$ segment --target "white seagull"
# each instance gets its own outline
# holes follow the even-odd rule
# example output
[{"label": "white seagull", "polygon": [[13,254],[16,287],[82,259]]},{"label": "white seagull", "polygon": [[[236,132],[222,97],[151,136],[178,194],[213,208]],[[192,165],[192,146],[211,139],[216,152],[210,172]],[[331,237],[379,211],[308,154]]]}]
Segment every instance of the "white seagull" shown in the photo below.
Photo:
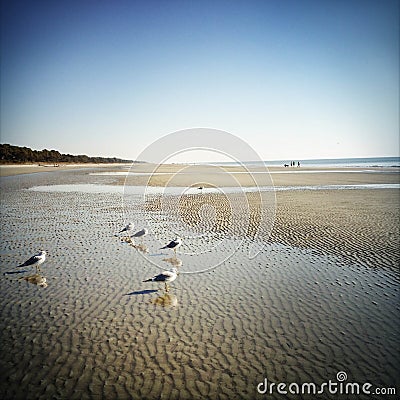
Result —
[{"label": "white seagull", "polygon": [[128,234],[134,229],[134,224],[132,223],[128,223],[122,230],[117,233],[119,234],[125,232]]},{"label": "white seagull", "polygon": [[142,238],[148,235],[148,230],[145,228],[143,228],[143,229],[135,233],[133,236],[133,237],[144,239]]},{"label": "white seagull", "polygon": [[182,239],[178,237],[165,246],[160,249],[164,249],[168,248],[173,249],[173,250],[176,255],[176,249],[180,247],[182,244]]},{"label": "white seagull", "polygon": [[35,266],[37,271],[40,271],[40,265],[43,264],[46,258],[46,251],[40,251],[38,254],[34,255],[31,257],[26,261],[24,263],[17,266],[18,267]]},{"label": "white seagull", "polygon": [[143,281],[144,282],[164,282],[165,284],[165,289],[167,293],[169,291],[167,283],[170,282],[174,281],[177,277],[178,271],[176,268],[172,268],[172,269],[164,271],[160,274],[153,276],[153,277]]}]

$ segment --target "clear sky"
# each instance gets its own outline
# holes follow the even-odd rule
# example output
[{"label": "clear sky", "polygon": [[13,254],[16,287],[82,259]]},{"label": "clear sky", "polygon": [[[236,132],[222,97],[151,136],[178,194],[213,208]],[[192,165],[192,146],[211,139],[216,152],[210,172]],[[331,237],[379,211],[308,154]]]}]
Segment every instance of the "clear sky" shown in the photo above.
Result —
[{"label": "clear sky", "polygon": [[71,1],[2,1],[1,19],[1,142],[27,146],[36,149],[56,149],[64,153],[113,156],[135,159],[144,148],[160,137],[177,130],[194,127],[209,127],[228,131],[247,141],[265,160],[345,157],[394,156],[399,154],[399,0],[354,0],[172,1]]}]

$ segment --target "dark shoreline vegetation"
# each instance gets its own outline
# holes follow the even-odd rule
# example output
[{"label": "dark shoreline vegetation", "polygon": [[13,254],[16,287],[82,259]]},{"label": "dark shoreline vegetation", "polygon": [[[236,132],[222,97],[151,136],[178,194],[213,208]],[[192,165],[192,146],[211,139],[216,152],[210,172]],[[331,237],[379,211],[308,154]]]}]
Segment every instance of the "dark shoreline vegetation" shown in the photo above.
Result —
[{"label": "dark shoreline vegetation", "polygon": [[79,155],[63,154],[56,150],[49,150],[45,149],[41,150],[33,150],[27,147],[23,147],[6,144],[0,144],[0,164],[13,163],[55,163],[53,164],[62,163],[132,163],[134,160],[127,160],[114,157],[90,157],[86,155]]}]

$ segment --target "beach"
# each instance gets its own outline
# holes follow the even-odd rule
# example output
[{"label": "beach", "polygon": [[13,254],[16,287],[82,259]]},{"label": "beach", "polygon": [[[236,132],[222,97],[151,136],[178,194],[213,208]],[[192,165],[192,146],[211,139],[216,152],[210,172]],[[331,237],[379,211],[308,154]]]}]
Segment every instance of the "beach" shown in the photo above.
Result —
[{"label": "beach", "polygon": [[[8,164],[0,165],[0,176],[11,176],[23,174],[27,174],[41,172],[51,172],[63,170],[79,169],[84,168],[95,168],[99,166],[99,164],[90,164],[68,163],[42,163],[40,164]],[[102,167],[118,167],[125,164],[103,164]]]},{"label": "beach", "polygon": [[[100,166],[18,174],[1,175],[1,330],[1,398],[117,399],[200,399],[267,398],[256,390],[260,382],[314,382],[318,385],[336,379],[338,371],[347,373],[347,382],[370,383],[376,388],[399,388],[400,304],[399,237],[400,205],[399,170],[395,168],[270,168],[268,174],[258,167],[231,167],[166,165],[156,168],[148,163],[134,166]],[[14,268],[42,248],[48,252],[47,260],[41,267],[40,275],[46,278],[47,287],[41,287],[22,279],[35,273],[34,268]],[[145,223],[151,230],[139,249],[114,235],[131,219],[140,230]],[[166,294],[161,284],[142,281],[176,264],[180,273]],[[146,186],[172,188],[167,198],[158,193],[143,196],[134,191]],[[175,257],[172,249],[159,250],[177,233],[182,234],[183,242]],[[248,256],[253,245],[258,247],[256,256]],[[323,398],[339,398],[334,394],[325,392]],[[261,191],[251,191],[255,184],[264,187]],[[268,398],[284,398],[275,391]],[[286,395],[290,398],[313,398],[299,395]],[[226,193],[212,190],[226,187]],[[365,394],[356,398],[372,398]],[[176,196],[187,187],[191,189]]]}]

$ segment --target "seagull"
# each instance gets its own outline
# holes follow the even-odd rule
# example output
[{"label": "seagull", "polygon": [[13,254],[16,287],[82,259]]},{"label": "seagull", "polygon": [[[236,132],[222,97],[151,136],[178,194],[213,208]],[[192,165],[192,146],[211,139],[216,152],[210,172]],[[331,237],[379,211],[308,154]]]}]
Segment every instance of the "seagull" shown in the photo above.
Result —
[{"label": "seagull", "polygon": [[134,237],[143,239],[143,237],[147,236],[148,232],[149,231],[145,228],[143,228],[143,229],[135,233],[133,236]]},{"label": "seagull", "polygon": [[164,271],[160,274],[153,276],[153,277],[143,281],[144,282],[164,282],[165,284],[165,289],[167,293],[169,291],[168,287],[167,282],[171,282],[175,280],[177,277],[178,272],[176,268],[172,268],[172,269]]},{"label": "seagull", "polygon": [[168,248],[173,249],[175,254],[176,254],[176,249],[180,247],[182,243],[182,239],[178,237],[165,246],[160,249],[164,249]]},{"label": "seagull", "polygon": [[38,254],[34,255],[22,264],[17,266],[18,267],[35,266],[37,271],[40,271],[40,265],[43,264],[46,258],[46,251],[40,251]]},{"label": "seagull", "polygon": [[125,232],[128,234],[134,229],[134,224],[132,223],[128,223],[122,230],[117,233],[119,234]]}]

